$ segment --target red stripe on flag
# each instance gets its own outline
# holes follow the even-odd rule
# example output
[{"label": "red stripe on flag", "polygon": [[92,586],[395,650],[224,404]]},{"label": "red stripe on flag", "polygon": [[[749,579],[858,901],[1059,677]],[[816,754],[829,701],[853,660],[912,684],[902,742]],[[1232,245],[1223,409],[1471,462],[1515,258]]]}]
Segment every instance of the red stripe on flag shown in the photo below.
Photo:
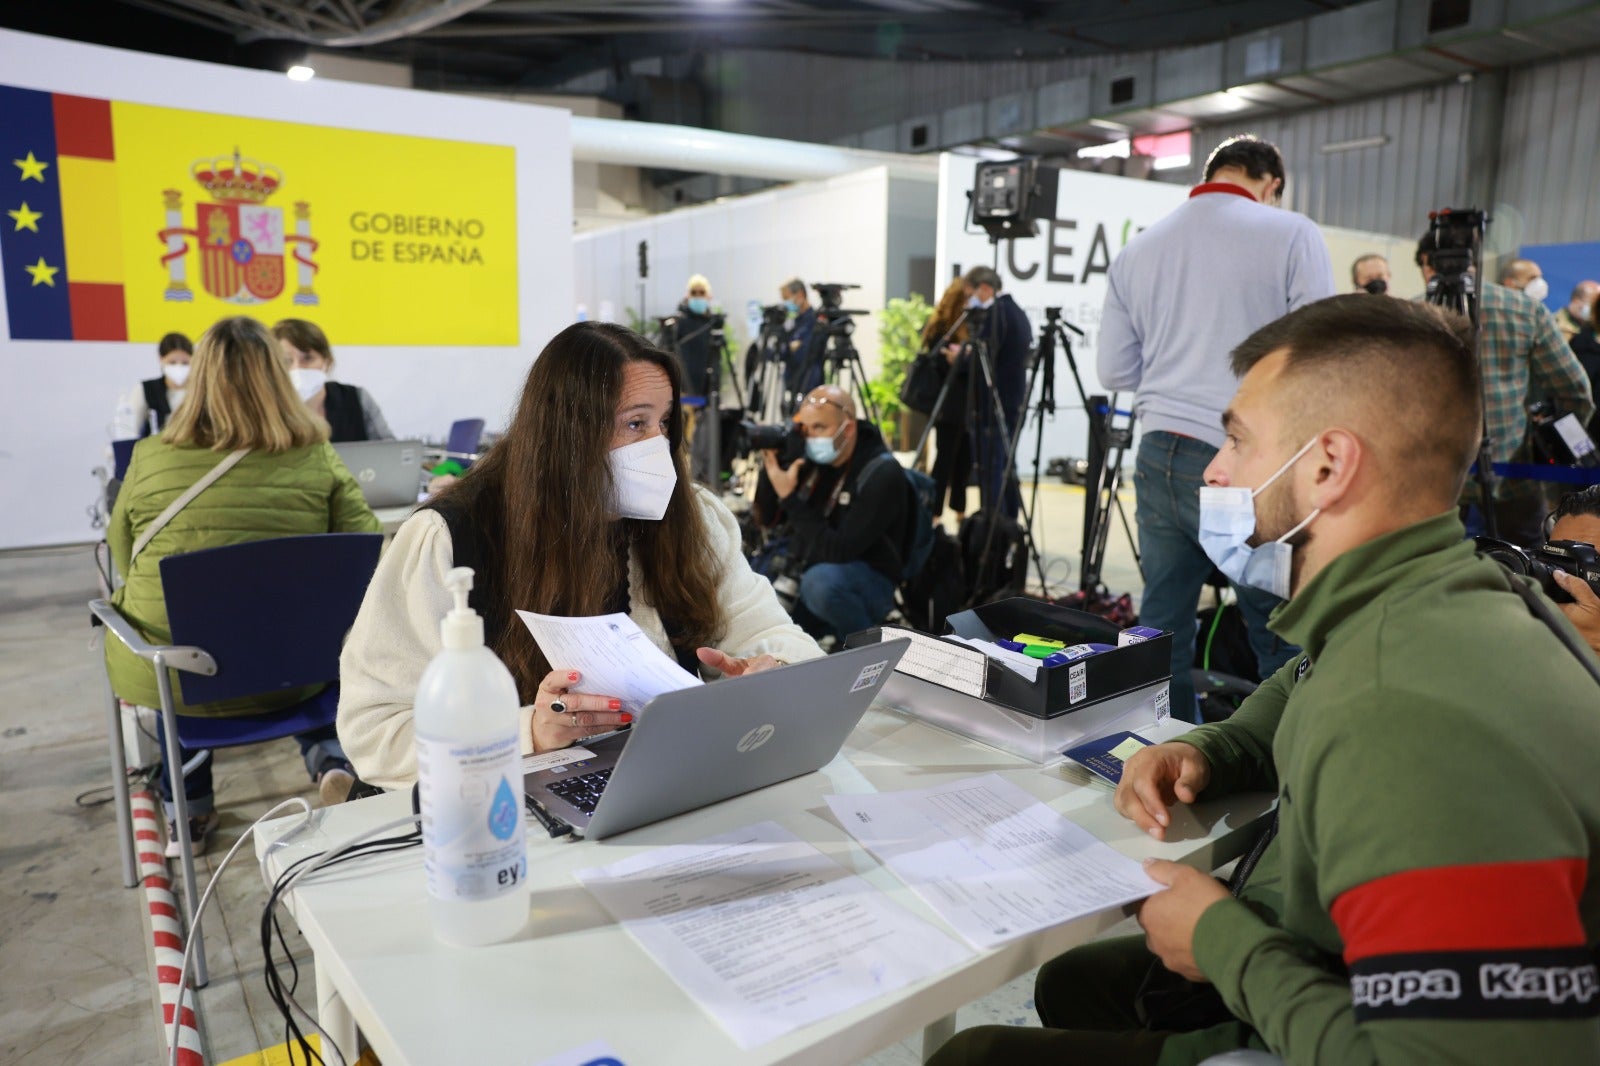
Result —
[{"label": "red stripe on flag", "polygon": [[1402,872],[1368,882],[1339,895],[1330,911],[1345,943],[1344,961],[1351,965],[1366,958],[1396,954],[1583,946],[1587,941],[1577,905],[1586,879],[1586,860],[1574,858],[1425,868]]},{"label": "red stripe on flag", "polygon": [[127,334],[123,286],[119,284],[103,283],[70,282],[68,287],[74,340],[127,341]]},{"label": "red stripe on flag", "polygon": [[115,160],[110,101],[60,94],[52,96],[57,155],[107,160]]}]

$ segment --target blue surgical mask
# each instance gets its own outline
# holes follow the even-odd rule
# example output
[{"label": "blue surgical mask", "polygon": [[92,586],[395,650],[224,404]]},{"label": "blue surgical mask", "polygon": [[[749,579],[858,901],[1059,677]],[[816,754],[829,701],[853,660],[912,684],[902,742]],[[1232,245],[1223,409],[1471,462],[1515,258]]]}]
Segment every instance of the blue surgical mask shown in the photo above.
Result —
[{"label": "blue surgical mask", "polygon": [[1320,514],[1320,508],[1314,510],[1300,523],[1276,540],[1254,547],[1246,543],[1255,533],[1257,523],[1254,500],[1311,449],[1316,441],[1315,436],[1257,488],[1203,486],[1200,491],[1199,510],[1199,543],[1212,562],[1235,584],[1261,589],[1283,599],[1290,597],[1293,548],[1289,541]]},{"label": "blue surgical mask", "polygon": [[687,301],[686,306],[690,312],[699,315],[703,315],[707,313],[709,309],[709,301],[703,297],[690,297]]},{"label": "blue surgical mask", "polygon": [[791,315],[798,314],[800,309],[798,303],[793,300],[784,300],[783,306],[787,313]]},{"label": "blue surgical mask", "polygon": [[807,437],[806,442],[806,451],[808,460],[818,465],[831,465],[838,459],[838,452],[836,438],[843,433],[845,427],[841,426],[839,431],[834,435],[826,437]]},{"label": "blue surgical mask", "polygon": [[969,298],[967,305],[968,309],[988,309],[995,303],[993,298],[987,301],[983,301],[975,294]]}]

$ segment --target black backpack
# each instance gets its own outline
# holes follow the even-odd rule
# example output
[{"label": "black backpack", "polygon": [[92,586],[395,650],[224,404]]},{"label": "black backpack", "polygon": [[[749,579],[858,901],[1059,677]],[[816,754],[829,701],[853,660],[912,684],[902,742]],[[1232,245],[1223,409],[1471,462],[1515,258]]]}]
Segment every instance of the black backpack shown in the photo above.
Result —
[{"label": "black backpack", "polygon": [[905,582],[900,589],[901,611],[911,628],[934,635],[943,635],[946,617],[963,609],[966,586],[963,574],[962,552],[956,540],[941,527],[935,527],[928,519],[931,548],[924,566],[919,574]]},{"label": "black backpack", "polygon": [[958,537],[965,579],[963,603],[977,605],[1020,594],[1025,587],[1028,561],[1026,545],[1019,526],[1013,519],[980,511],[964,519]]}]

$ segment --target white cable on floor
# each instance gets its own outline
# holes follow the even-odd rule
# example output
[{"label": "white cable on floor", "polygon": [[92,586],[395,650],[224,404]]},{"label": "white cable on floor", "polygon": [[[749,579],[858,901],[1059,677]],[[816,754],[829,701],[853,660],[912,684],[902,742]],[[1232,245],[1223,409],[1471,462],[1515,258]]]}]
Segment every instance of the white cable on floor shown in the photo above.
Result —
[{"label": "white cable on floor", "polygon": [[179,1034],[183,993],[187,986],[188,974],[196,935],[200,929],[204,912],[223,873],[234,856],[261,823],[274,817],[285,808],[299,806],[308,823],[313,813],[309,802],[301,797],[294,797],[276,805],[249,826],[231,848],[213,873],[194,912],[193,923],[185,940],[184,952],[178,978],[178,999],[174,1006],[172,1026],[169,1036],[169,1066],[176,1066],[179,1049]]}]

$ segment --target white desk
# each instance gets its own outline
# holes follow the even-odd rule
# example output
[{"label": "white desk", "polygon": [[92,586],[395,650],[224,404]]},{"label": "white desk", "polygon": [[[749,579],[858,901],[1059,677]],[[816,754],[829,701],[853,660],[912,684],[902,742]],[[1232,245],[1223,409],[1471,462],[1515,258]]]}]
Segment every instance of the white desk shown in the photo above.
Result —
[{"label": "white desk", "polygon": [[392,507],[374,509],[373,514],[380,520],[381,531],[386,539],[392,538],[400,526],[416,510],[417,504],[411,504]]},{"label": "white desk", "polygon": [[[745,1052],[613,921],[572,875],[576,869],[610,863],[643,850],[694,840],[766,819],[776,820],[913,912],[948,930],[948,926],[832,820],[824,795],[922,787],[985,772],[997,771],[1134,859],[1158,855],[1210,870],[1243,852],[1272,797],[1255,794],[1175,812],[1171,843],[1157,843],[1113,811],[1110,788],[1076,767],[1045,768],[875,707],[863,720],[840,755],[822,771],[601,842],[550,841],[535,822],[528,823],[532,918],[516,940],[487,948],[457,949],[436,942],[427,916],[420,850],[362,860],[310,876],[293,894],[292,908],[314,953],[320,1018],[352,1061],[356,1026],[387,1066],[475,1063],[533,1063],[599,1038],[609,1042],[629,1066],[668,1064],[847,1064],[929,1027],[935,1041],[949,1034],[955,1010],[1122,920],[1124,909],[1092,915],[975,955],[960,966]],[[409,812],[409,795],[397,793],[321,811],[319,823],[270,853],[272,877],[289,863]],[[293,825],[295,818],[265,825],[257,836],[258,856]],[[1169,720],[1159,729],[1140,729],[1150,739],[1167,739],[1189,728]]]}]

